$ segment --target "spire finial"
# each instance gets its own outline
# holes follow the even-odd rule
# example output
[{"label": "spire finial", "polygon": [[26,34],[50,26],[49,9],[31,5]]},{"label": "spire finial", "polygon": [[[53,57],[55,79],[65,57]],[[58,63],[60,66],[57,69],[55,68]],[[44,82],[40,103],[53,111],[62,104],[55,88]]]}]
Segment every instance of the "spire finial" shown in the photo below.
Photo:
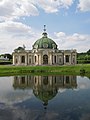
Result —
[{"label": "spire finial", "polygon": [[43,29],[45,33],[46,31],[46,25],[44,25],[44,29]]},{"label": "spire finial", "polygon": [[44,30],[43,28],[44,31],[42,35],[44,36],[42,37],[47,37],[46,29],[46,25],[44,25]]}]

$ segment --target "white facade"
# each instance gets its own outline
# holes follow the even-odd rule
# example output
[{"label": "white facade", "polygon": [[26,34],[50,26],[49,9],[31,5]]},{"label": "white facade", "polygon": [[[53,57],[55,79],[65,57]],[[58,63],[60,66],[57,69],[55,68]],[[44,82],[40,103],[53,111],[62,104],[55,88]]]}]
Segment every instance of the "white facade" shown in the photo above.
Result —
[{"label": "white facade", "polygon": [[78,63],[76,61],[76,50],[62,50],[64,51],[57,50],[53,51],[55,50],[45,50],[41,49],[43,50],[31,50],[33,51],[20,50],[16,52],[13,52],[13,65],[67,65],[74,64]]}]

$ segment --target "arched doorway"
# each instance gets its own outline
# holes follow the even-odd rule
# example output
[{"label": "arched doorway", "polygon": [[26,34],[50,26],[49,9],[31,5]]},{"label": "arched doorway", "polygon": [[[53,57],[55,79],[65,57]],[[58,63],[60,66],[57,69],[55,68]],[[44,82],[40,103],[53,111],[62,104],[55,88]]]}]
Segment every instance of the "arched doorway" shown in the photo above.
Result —
[{"label": "arched doorway", "polygon": [[48,64],[48,57],[49,56],[45,55],[43,57],[43,64]]},{"label": "arched doorway", "polygon": [[21,63],[25,63],[25,56],[21,56]]},{"label": "arched doorway", "polygon": [[43,76],[43,83],[44,85],[48,85],[48,76]]},{"label": "arched doorway", "polygon": [[66,55],[66,62],[69,62],[69,55]]}]

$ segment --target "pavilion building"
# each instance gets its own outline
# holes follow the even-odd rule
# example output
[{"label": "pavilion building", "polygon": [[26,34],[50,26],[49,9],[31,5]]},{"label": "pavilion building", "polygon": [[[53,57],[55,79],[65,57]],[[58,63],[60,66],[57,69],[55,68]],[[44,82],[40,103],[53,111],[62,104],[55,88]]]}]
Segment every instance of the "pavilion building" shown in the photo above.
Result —
[{"label": "pavilion building", "polygon": [[68,50],[59,50],[57,44],[52,39],[48,38],[47,33],[45,28],[44,27],[44,31],[42,35],[42,38],[38,39],[34,44],[33,43],[32,50],[25,50],[25,47],[18,47],[18,48],[14,50],[13,55],[13,65],[25,65],[23,66],[32,65],[71,65],[71,64],[75,65],[77,62],[76,57],[77,59],[77,54],[76,49]]}]

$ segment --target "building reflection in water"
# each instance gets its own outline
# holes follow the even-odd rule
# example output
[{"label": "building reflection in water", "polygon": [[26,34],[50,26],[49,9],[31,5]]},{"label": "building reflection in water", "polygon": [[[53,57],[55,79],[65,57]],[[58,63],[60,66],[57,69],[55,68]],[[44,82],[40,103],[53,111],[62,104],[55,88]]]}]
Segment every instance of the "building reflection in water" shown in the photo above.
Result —
[{"label": "building reflection in water", "polygon": [[14,76],[14,81],[13,85],[14,89],[31,89],[29,88],[33,89],[33,94],[43,102],[44,107],[45,109],[48,104],[48,101],[54,98],[56,95],[59,89],[75,89],[77,86],[77,80],[76,76]]}]

